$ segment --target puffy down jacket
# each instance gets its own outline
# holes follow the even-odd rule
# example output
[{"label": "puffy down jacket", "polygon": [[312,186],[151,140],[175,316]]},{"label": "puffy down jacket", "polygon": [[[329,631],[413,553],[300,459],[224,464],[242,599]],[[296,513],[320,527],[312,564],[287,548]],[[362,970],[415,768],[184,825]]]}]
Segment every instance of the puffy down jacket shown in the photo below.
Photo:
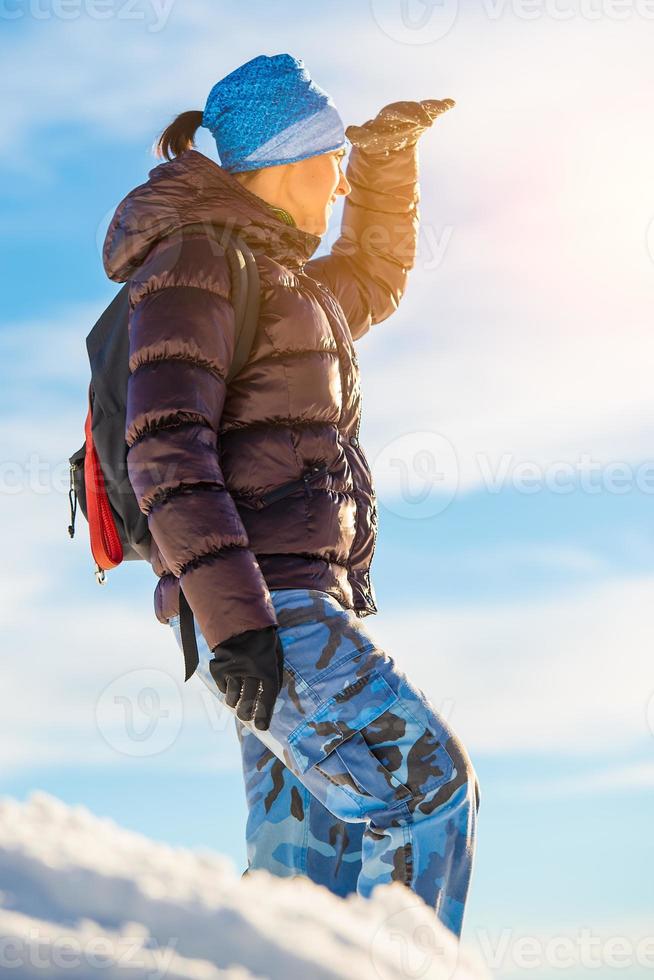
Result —
[{"label": "puffy down jacket", "polygon": [[[358,364],[353,342],[396,309],[415,258],[418,227],[417,148],[413,147],[385,155],[368,155],[354,146],[345,172],[352,188],[344,204],[341,234],[328,254],[309,261],[321,238],[285,223],[271,207],[202,153],[191,149],[151,170],[147,181],[130,192],[118,206],[105,238],[103,257],[106,274],[116,282],[130,281],[130,371],[126,434],[129,477],[153,537],[151,563],[159,579],[155,592],[155,614],[162,623],[178,613],[180,584],[210,649],[234,634],[277,623],[269,592],[273,588],[315,588],[326,592],[362,617],[377,611],[370,571],[377,530],[377,509],[370,468],[359,442],[361,396]],[[220,246],[201,231],[182,239],[175,230],[198,221],[232,226],[254,252],[261,280],[261,311],[251,357],[227,389],[224,381],[234,351],[234,321],[228,265]]]}]

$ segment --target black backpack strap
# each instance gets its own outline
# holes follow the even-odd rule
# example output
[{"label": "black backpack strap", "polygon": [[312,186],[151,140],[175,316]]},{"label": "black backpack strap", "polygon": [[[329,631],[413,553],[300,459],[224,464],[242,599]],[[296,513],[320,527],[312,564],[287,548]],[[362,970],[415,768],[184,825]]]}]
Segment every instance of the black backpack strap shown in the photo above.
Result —
[{"label": "black backpack strap", "polygon": [[[226,379],[227,384],[236,376],[246,363],[251,350],[259,317],[260,297],[260,282],[257,265],[253,254],[249,248],[241,239],[233,235],[226,246],[225,254],[230,267],[232,302],[235,312],[236,339],[234,355]],[[185,683],[193,675],[199,663],[199,657],[193,612],[179,584],[180,633],[185,664]],[[220,231],[224,236],[224,229],[213,228],[204,230],[212,234]]]},{"label": "black backpack strap", "polygon": [[232,363],[225,380],[230,383],[246,364],[252,347],[259,318],[260,294],[260,282],[258,270],[254,256],[248,246],[235,235],[226,250],[226,256],[230,265],[232,288],[232,304],[235,310],[236,332],[236,342]]},{"label": "black backpack strap", "polygon": [[180,232],[192,233],[201,232],[217,241],[223,246],[230,270],[231,284],[231,300],[235,313],[236,341],[232,362],[225,381],[229,384],[245,365],[252,347],[259,318],[260,296],[260,279],[254,254],[242,238],[230,226],[211,223],[190,223],[167,233],[171,236]]},{"label": "black backpack strap", "polygon": [[199,658],[193,613],[180,584],[179,591],[180,632],[185,664],[185,682],[193,675],[199,663]]}]

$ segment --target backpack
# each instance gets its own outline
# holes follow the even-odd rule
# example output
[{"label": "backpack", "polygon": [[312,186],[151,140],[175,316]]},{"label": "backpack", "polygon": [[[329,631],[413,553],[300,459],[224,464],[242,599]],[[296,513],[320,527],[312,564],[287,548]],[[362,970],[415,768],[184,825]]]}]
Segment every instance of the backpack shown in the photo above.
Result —
[{"label": "backpack", "polygon": [[[127,390],[129,375],[129,280],[122,287],[87,336],[86,343],[91,369],[84,443],[70,458],[70,513],[69,536],[73,539],[78,502],[89,525],[90,544],[98,584],[106,584],[106,572],[126,560],[149,560],[151,539],[146,515],[141,512],[128,476],[125,435]],[[244,366],[250,353],[259,316],[260,286],[256,262],[248,246],[230,229],[217,225],[200,225],[184,225],[182,232],[201,230],[223,244],[231,275],[231,301],[235,311],[236,341],[233,360],[226,378],[228,384]],[[180,624],[188,680],[198,663],[196,640],[192,613],[180,586]]]}]

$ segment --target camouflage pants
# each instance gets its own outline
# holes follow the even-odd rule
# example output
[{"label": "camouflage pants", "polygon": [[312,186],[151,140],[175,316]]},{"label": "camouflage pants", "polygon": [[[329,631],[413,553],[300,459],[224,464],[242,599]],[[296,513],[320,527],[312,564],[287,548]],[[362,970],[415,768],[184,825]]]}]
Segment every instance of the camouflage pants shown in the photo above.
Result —
[{"label": "camouflage pants", "polygon": [[[280,589],[270,591],[278,620],[285,661],[284,684],[275,707],[270,729],[263,732],[235,718],[241,748],[248,809],[247,831],[248,869],[265,869],[278,876],[304,875],[342,896],[355,891],[367,897],[377,884],[400,880],[429,904],[447,927],[459,937],[472,870],[479,796],[477,777],[464,747],[422,694],[373,641],[357,616],[324,592],[306,589]],[[224,700],[207,667],[212,654],[198,629],[199,676],[217,698]],[[180,647],[179,617],[170,620]]]}]

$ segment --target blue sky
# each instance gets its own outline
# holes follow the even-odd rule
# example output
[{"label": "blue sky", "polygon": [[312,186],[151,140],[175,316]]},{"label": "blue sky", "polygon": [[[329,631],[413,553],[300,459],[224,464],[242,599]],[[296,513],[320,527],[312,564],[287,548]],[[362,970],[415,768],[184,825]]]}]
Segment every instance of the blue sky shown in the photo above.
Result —
[{"label": "blue sky", "polygon": [[[94,583],[82,517],[74,543],[67,539],[67,456],[81,444],[87,380],[84,337],[117,288],[106,279],[99,258],[104,229],[117,203],[157,165],[149,146],[175,112],[201,107],[213,82],[255,54],[288,51],[301,57],[349,122],[362,122],[390,100],[453,97],[458,105],[423,138],[420,151],[422,227],[418,260],[399,311],[360,341],[364,410],[362,435],[380,496],[379,539],[372,570],[381,612],[365,624],[443,711],[469,747],[482,787],[477,862],[466,928],[471,943],[510,930],[508,953],[495,972],[505,977],[521,972],[512,958],[519,938],[577,937],[584,926],[635,943],[650,933],[654,763],[651,595],[654,584],[654,468],[651,433],[652,291],[654,287],[654,139],[651,134],[653,18],[642,4],[581,3],[442,3],[420,29],[392,2],[220,4],[177,2],[114,7],[105,21],[81,1],[65,21],[46,6],[4,4],[0,52],[5,69],[6,136],[0,148],[3,304],[0,314],[2,487],[4,680],[0,701],[7,734],[0,749],[1,792],[23,798],[37,786],[160,840],[216,847],[243,864],[244,805],[234,732],[198,687],[184,685],[175,640],[152,616],[153,575],[147,567],[121,567],[102,591]],[[121,735],[109,705],[116,690],[136,692],[146,682],[158,693],[156,733],[140,755]],[[134,726],[148,725],[149,706],[135,703]],[[215,148],[201,131],[198,148],[215,159]],[[338,210],[320,250],[338,235]],[[595,977],[613,973],[607,958]]]}]

